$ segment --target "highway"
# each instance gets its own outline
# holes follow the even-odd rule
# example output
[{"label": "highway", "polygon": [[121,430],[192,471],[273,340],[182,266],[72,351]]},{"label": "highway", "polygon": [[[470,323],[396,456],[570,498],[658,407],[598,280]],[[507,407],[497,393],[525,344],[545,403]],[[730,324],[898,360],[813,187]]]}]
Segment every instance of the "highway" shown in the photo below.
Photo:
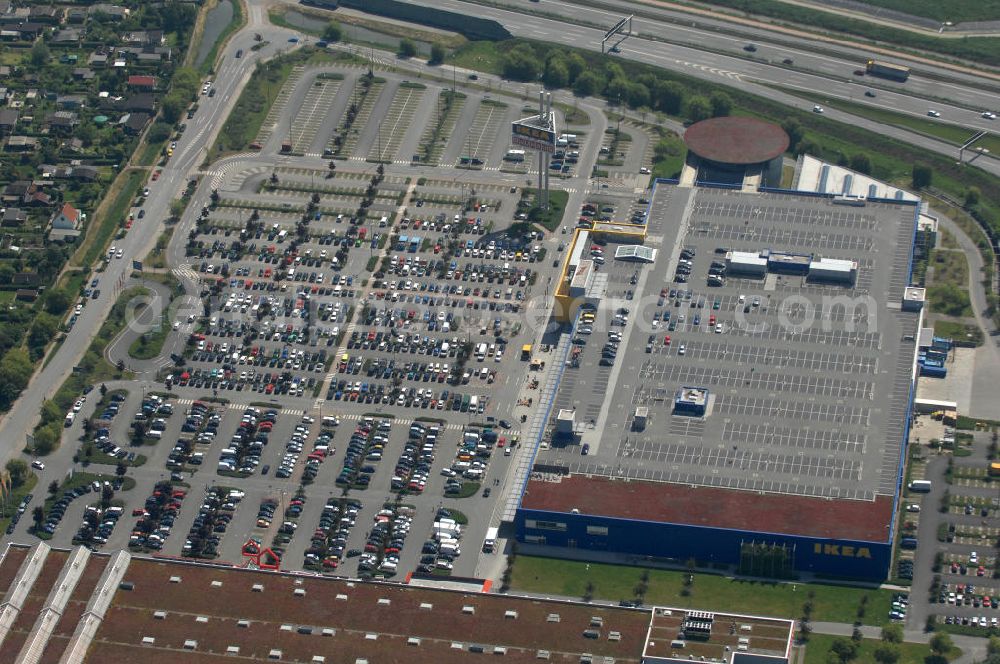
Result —
[{"label": "highway", "polygon": [[[935,73],[954,79],[951,83],[915,74],[905,83],[853,74],[870,54],[826,43],[818,50],[816,43],[783,35],[778,39],[771,33],[738,25],[741,35],[732,36],[733,24],[697,18],[697,27],[691,27],[692,16],[641,6],[642,11],[659,11],[668,19],[662,22],[644,18],[633,19],[633,36],[620,45],[622,53],[608,56],[638,60],[699,78],[770,96],[770,88],[739,86],[739,82],[788,87],[815,94],[814,104],[836,97],[925,117],[930,108],[940,111],[943,120],[971,128],[997,130],[997,121],[979,117],[983,109],[998,110],[997,94],[972,77],[943,69]],[[497,20],[516,36],[599,50],[603,30],[579,24],[585,23],[610,27],[628,11],[636,11],[635,2],[607,2],[622,6],[620,13],[551,0],[536,4],[527,0],[504,0],[509,9],[488,7],[464,0],[412,0],[419,5],[436,6],[467,14],[473,6],[477,15]],[[880,96],[873,102],[864,96],[865,89],[877,88]],[[567,17],[558,19],[525,14],[525,10]],[[743,50],[752,40],[758,51],[750,53]],[[669,22],[686,18],[686,26]],[[791,58],[793,65],[782,63]]]},{"label": "highway", "polygon": [[[104,271],[93,275],[99,277],[102,296],[96,300],[89,300],[62,345],[44,368],[36,372],[22,395],[0,422],[0,465],[22,454],[26,437],[38,420],[40,403],[51,398],[83,356],[116,301],[115,286],[123,276],[132,273],[132,259],[140,260],[148,254],[164,229],[163,220],[168,216],[171,202],[180,197],[191,174],[197,171],[207,149],[212,143],[258,61],[269,58],[293,45],[286,40],[296,33],[266,23],[262,6],[252,6],[247,25],[230,39],[214,81],[216,92],[214,97],[202,96],[199,100],[199,109],[179,139],[175,153],[165,166],[157,182],[149,182],[149,194],[144,205],[146,217],[137,222],[123,240],[112,243],[125,255],[110,260]],[[46,459],[46,469],[40,473],[40,487],[63,475],[72,465],[73,445],[66,444],[59,452]],[[254,33],[261,33],[268,45],[256,51],[251,50]],[[244,49],[243,58],[232,57],[239,47]]]}]

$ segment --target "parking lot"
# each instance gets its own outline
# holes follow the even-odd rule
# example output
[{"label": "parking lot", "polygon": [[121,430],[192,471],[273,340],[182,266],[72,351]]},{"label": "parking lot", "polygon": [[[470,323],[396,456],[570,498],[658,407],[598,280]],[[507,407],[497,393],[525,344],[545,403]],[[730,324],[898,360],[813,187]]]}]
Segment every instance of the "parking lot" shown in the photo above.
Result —
[{"label": "parking lot", "polygon": [[[527,114],[522,101],[468,89],[452,95],[442,83],[410,81],[402,75],[341,66],[296,68],[279,92],[246,165],[222,167],[203,182],[167,250],[176,275],[194,286],[195,307],[169,310],[172,355],[154,360],[157,379],[117,385],[106,395],[86,401],[66,430],[67,441],[80,436],[79,462],[111,480],[121,472],[127,479],[106,505],[69,499],[46,506],[53,544],[65,545],[75,538],[96,548],[128,547],[137,552],[244,562],[244,553],[276,552],[283,568],[301,568],[335,574],[498,574],[495,544],[484,545],[514,489],[511,469],[531,454],[521,446],[530,420],[542,401],[537,381],[552,355],[526,313],[531,302],[549,296],[569,235],[543,233],[524,222],[525,178],[534,159],[506,163],[508,123]],[[566,178],[589,172],[599,148],[579,129],[579,139],[560,147]],[[25,518],[14,529],[30,530]]]}]

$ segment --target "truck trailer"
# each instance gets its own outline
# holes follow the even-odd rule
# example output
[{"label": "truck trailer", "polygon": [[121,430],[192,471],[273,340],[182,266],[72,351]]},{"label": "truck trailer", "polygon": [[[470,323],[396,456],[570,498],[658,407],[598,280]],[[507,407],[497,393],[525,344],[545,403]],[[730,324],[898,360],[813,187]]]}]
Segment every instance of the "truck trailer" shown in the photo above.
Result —
[{"label": "truck trailer", "polygon": [[905,66],[887,62],[869,59],[866,64],[866,72],[869,74],[903,82],[907,80],[911,70]]}]

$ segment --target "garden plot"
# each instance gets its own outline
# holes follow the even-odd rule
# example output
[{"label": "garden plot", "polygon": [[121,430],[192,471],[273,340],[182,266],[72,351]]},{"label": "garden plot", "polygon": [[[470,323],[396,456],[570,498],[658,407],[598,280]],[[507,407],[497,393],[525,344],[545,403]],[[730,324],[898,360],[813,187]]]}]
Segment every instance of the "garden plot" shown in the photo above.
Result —
[{"label": "garden plot", "polygon": [[292,153],[302,153],[307,150],[315,138],[316,134],[332,104],[341,84],[341,80],[331,78],[328,75],[317,79],[309,89],[292,122],[291,131]]},{"label": "garden plot", "polygon": [[271,137],[284,114],[287,103],[298,81],[305,70],[305,66],[295,66],[276,97],[262,124],[256,140],[258,144],[263,145]]},{"label": "garden plot", "polygon": [[480,104],[474,120],[464,141],[457,165],[469,168],[481,169],[485,164],[486,158],[492,150],[502,127],[506,122],[506,113],[508,106],[503,103],[491,100],[483,100]]},{"label": "garden plot", "polygon": [[405,82],[400,84],[395,94],[389,110],[379,124],[379,137],[368,153],[367,161],[391,162],[395,156],[405,135],[413,120],[414,114],[423,98],[425,88],[422,84]]},{"label": "garden plot", "polygon": [[437,166],[440,162],[441,156],[453,132],[466,100],[466,95],[445,89],[437,96],[434,119],[426,124],[420,142],[418,153],[422,162]]},{"label": "garden plot", "polygon": [[[354,150],[357,146],[361,131],[368,123],[374,106],[386,83],[381,79],[370,80],[363,77],[356,82],[351,101],[343,120],[331,137],[327,149],[337,156],[346,157],[352,156]],[[352,116],[351,109],[356,104],[355,112]]]}]

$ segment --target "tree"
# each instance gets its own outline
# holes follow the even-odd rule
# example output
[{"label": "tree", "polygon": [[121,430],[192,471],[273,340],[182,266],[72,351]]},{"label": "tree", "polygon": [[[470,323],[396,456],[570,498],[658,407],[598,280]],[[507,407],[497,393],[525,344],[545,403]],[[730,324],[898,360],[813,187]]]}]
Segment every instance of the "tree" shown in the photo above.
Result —
[{"label": "tree", "polygon": [[881,638],[884,642],[893,643],[902,643],[903,639],[903,632],[902,625],[895,623],[886,624],[882,629]]},{"label": "tree", "polygon": [[137,422],[133,425],[132,444],[137,446],[142,445],[145,439],[146,430],[144,422]]},{"label": "tree", "polygon": [[899,646],[897,644],[883,643],[875,648],[873,655],[874,659],[880,664],[896,664],[901,655]]},{"label": "tree", "polygon": [[973,185],[967,191],[965,197],[965,207],[973,207],[979,203],[981,195],[981,190],[977,187]]},{"label": "tree", "polygon": [[712,112],[712,117],[728,116],[731,112],[732,104],[732,100],[729,95],[720,91],[716,91],[710,97],[710,101]]},{"label": "tree", "polygon": [[649,89],[642,83],[633,81],[628,83],[625,92],[628,105],[632,108],[650,107],[651,103],[651,97]]},{"label": "tree", "polygon": [[43,299],[43,307],[46,312],[55,316],[60,316],[68,310],[71,299],[69,295],[62,289],[53,289],[47,291]]},{"label": "tree", "polygon": [[127,468],[123,462],[119,461],[116,466],[116,475],[119,477],[124,477],[127,471]]},{"label": "tree", "polygon": [[328,42],[339,42],[343,37],[343,30],[340,24],[335,21],[330,21],[325,27],[322,34],[323,39]]},{"label": "tree", "polygon": [[[932,654],[924,657],[924,664],[948,664],[948,659],[942,655]],[[989,661],[989,659],[986,660]]]},{"label": "tree", "polygon": [[553,89],[563,88],[567,86],[569,81],[569,73],[568,68],[562,58],[553,58],[550,59],[546,66],[543,76],[543,82],[546,87]]},{"label": "tree", "polygon": [[789,137],[789,149],[794,152],[804,136],[804,131],[798,120],[794,118],[788,118],[781,124],[782,128]]},{"label": "tree", "polygon": [[990,636],[988,641],[987,648],[987,653],[990,655],[1000,655],[1000,637],[996,636]]},{"label": "tree", "polygon": [[594,95],[601,86],[602,80],[599,74],[591,70],[586,70],[575,79],[573,86],[573,91],[576,96],[585,97]]},{"label": "tree", "polygon": [[860,173],[866,174],[870,174],[872,170],[872,164],[869,156],[865,153],[856,153],[850,157],[850,168]]},{"label": "tree", "polygon": [[681,84],[674,81],[659,81],[656,86],[655,93],[657,107],[664,112],[673,115],[680,115],[686,95],[685,89]]},{"label": "tree", "polygon": [[502,72],[504,77],[510,79],[520,81],[537,81],[541,69],[541,65],[533,49],[529,47],[519,49],[509,52],[502,63]]},{"label": "tree", "polygon": [[110,506],[110,502],[114,495],[114,491],[110,484],[105,483],[102,485],[101,500],[102,508],[106,509]]},{"label": "tree", "polygon": [[166,122],[155,122],[150,128],[147,134],[147,142],[151,144],[159,143],[166,140],[172,134],[172,126]]},{"label": "tree", "polygon": [[26,351],[19,348],[12,348],[6,352],[0,360],[0,408],[6,408],[14,401],[26,385],[33,371],[33,365]]},{"label": "tree", "polygon": [[50,51],[47,45],[42,41],[38,39],[32,47],[30,54],[30,63],[36,67],[41,67],[47,64],[50,58]]},{"label": "tree", "polygon": [[933,180],[933,172],[931,168],[924,164],[914,163],[912,167],[912,184],[915,189],[922,189],[931,185]]},{"label": "tree", "polygon": [[51,495],[57,493],[59,489],[59,485],[58,481],[54,480],[50,482],[48,487],[48,491]]},{"label": "tree", "polygon": [[587,65],[584,59],[579,53],[573,52],[568,55],[565,59],[570,82],[575,82],[578,77],[587,69]]},{"label": "tree", "polygon": [[17,488],[23,485],[27,478],[29,471],[28,463],[21,459],[12,459],[7,462],[5,468],[10,477],[11,487]]},{"label": "tree", "polygon": [[711,105],[709,100],[703,96],[697,95],[687,99],[684,106],[684,114],[688,120],[694,123],[711,117]]},{"label": "tree", "polygon": [[45,456],[52,452],[58,445],[62,426],[62,422],[53,422],[48,425],[42,427],[34,432],[34,450],[37,455]]},{"label": "tree", "polygon": [[944,632],[938,632],[931,638],[929,643],[932,653],[939,655],[947,655],[955,647],[949,635]]},{"label": "tree", "polygon": [[430,56],[428,63],[432,65],[437,65],[442,64],[446,56],[446,49],[440,44],[435,42],[431,45]]},{"label": "tree", "polygon": [[43,350],[54,337],[59,325],[59,321],[52,315],[41,311],[36,317],[29,331],[27,342],[29,347],[39,352]]},{"label": "tree", "polygon": [[36,506],[33,510],[32,515],[33,521],[36,529],[40,528],[43,522],[45,517],[44,513],[44,509],[40,506]]},{"label": "tree", "polygon": [[849,640],[841,638],[835,638],[831,644],[830,651],[835,654],[840,663],[845,664],[853,659],[857,653],[857,644]]},{"label": "tree", "polygon": [[178,121],[184,112],[189,102],[188,97],[180,90],[174,89],[164,97],[161,105],[163,118],[167,123],[172,124]]},{"label": "tree", "polygon": [[409,38],[405,38],[400,41],[398,52],[398,55],[403,58],[413,58],[417,53],[417,48],[415,42]]},{"label": "tree", "polygon": [[186,208],[186,202],[182,199],[174,199],[170,204],[169,210],[171,219],[175,220],[179,220]]}]

